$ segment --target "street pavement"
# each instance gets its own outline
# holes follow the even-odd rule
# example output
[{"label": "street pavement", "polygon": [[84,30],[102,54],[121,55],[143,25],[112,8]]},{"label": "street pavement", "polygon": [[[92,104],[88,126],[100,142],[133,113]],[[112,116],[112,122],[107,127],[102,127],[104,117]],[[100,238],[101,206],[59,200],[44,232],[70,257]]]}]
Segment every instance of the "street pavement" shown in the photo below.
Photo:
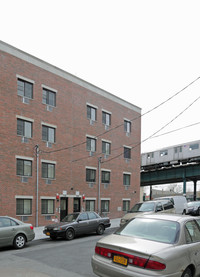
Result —
[{"label": "street pavement", "polygon": [[[44,234],[43,235],[44,226],[39,226],[41,227],[34,227],[35,235],[35,239],[33,240],[43,239],[48,237]],[[119,227],[120,223],[120,218],[115,218],[117,219],[110,219],[111,225],[109,228],[114,228]]]}]

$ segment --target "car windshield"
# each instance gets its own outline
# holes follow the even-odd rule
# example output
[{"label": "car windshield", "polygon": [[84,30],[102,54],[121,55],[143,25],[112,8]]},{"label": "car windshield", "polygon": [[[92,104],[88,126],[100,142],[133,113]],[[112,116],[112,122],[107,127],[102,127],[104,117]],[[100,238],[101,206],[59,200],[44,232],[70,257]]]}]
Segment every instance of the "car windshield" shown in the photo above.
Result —
[{"label": "car windshield", "polygon": [[157,219],[139,218],[135,218],[128,223],[128,224],[123,226],[116,231],[114,234],[127,236],[140,238],[153,241],[171,244],[175,243],[175,242],[178,238],[180,228],[179,223],[172,221]]},{"label": "car windshield", "polygon": [[146,202],[142,203],[137,203],[131,210],[131,212],[143,212],[154,211],[155,203],[153,202]]},{"label": "car windshield", "polygon": [[72,222],[76,221],[76,220],[79,215],[78,213],[73,213],[75,214],[70,214],[63,218],[62,221],[63,222]]}]

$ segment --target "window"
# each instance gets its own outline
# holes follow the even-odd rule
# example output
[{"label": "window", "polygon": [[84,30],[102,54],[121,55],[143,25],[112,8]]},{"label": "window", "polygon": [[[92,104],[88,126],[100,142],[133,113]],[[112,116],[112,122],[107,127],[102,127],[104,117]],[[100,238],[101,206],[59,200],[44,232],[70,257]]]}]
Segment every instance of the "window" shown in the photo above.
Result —
[{"label": "window", "polygon": [[181,153],[182,151],[182,146],[179,146],[174,148],[174,153]]},{"label": "window", "polygon": [[106,112],[102,111],[102,123],[108,126],[112,125],[111,124],[111,114],[110,114]]},{"label": "window", "polygon": [[31,215],[32,213],[32,199],[16,199],[16,215]]},{"label": "window", "polygon": [[86,211],[95,211],[95,200],[86,200]]},{"label": "window", "polygon": [[78,218],[79,221],[83,221],[88,220],[88,214],[86,213],[82,213]]},{"label": "window", "polygon": [[87,106],[87,118],[93,121],[96,121],[97,119],[97,109],[88,105]]},{"label": "window", "polygon": [[107,155],[111,154],[111,143],[103,141],[102,142],[102,153],[106,155]]},{"label": "window", "polygon": [[96,170],[94,169],[86,169],[86,182],[96,182]]},{"label": "window", "polygon": [[200,242],[200,232],[199,227],[196,221],[194,220],[190,220],[192,221],[188,221],[185,226],[186,228],[186,239],[187,243],[198,242]]},{"label": "window", "polygon": [[52,106],[54,106],[55,108],[56,104],[56,93],[45,88],[43,88],[43,94],[42,103],[45,104]]},{"label": "window", "polygon": [[109,212],[109,200],[101,200],[101,212]]},{"label": "window", "polygon": [[147,159],[155,158],[154,157],[154,152],[149,153],[147,155]]},{"label": "window", "polygon": [[161,152],[160,150],[160,155],[161,157],[164,156],[168,155],[168,150],[162,150]]},{"label": "window", "polygon": [[50,127],[42,125],[42,140],[47,141],[53,143],[55,143],[55,128]]},{"label": "window", "polygon": [[127,159],[131,159],[131,148],[125,147],[124,148],[124,158]]},{"label": "window", "polygon": [[32,176],[32,161],[29,160],[17,159],[17,175],[24,176]]},{"label": "window", "polygon": [[110,183],[110,172],[108,171],[102,171],[101,174],[101,182],[104,183]]},{"label": "window", "polygon": [[89,220],[100,218],[96,215],[98,214],[92,213],[94,212],[89,212],[88,214]]},{"label": "window", "polygon": [[123,200],[123,211],[127,211],[125,212],[130,211],[130,200]]},{"label": "window", "polygon": [[12,220],[9,218],[4,217],[0,217],[0,228],[10,227],[11,226],[15,226],[20,225],[18,223],[13,220]]},{"label": "window", "polygon": [[130,186],[130,179],[131,175],[129,174],[125,174],[124,172],[123,177],[123,185],[126,186]]},{"label": "window", "polygon": [[55,164],[48,163],[42,162],[42,178],[55,179]]},{"label": "window", "polygon": [[191,146],[190,144],[189,150],[194,150],[199,149],[199,144],[192,144]]},{"label": "window", "polygon": [[131,122],[126,120],[124,120],[124,131],[127,133],[131,133]]},{"label": "window", "polygon": [[87,142],[86,147],[88,151],[95,152],[96,150],[96,139],[88,137],[87,138]]},{"label": "window", "polygon": [[23,80],[19,79],[17,81],[17,91],[18,95],[32,99],[33,97],[33,84]]},{"label": "window", "polygon": [[21,119],[17,119],[17,135],[22,136],[27,138],[31,138],[32,136],[32,122],[26,121]]},{"label": "window", "polygon": [[43,202],[41,203],[42,205],[41,213],[44,214],[54,214],[54,199],[42,199],[41,201]]}]

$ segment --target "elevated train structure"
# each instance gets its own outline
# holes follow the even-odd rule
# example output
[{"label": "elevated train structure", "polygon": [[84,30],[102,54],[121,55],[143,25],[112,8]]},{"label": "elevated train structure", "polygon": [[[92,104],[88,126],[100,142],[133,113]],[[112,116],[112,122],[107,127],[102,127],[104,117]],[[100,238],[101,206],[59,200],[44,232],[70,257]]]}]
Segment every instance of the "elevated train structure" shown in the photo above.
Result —
[{"label": "elevated train structure", "polygon": [[186,193],[186,181],[194,181],[194,198],[196,198],[196,184],[199,179],[200,181],[200,140],[197,141],[187,142],[187,143],[171,146],[164,148],[151,152],[146,153],[142,153],[141,158],[141,186],[145,186],[161,184],[166,184],[179,182],[183,182],[183,193]]}]

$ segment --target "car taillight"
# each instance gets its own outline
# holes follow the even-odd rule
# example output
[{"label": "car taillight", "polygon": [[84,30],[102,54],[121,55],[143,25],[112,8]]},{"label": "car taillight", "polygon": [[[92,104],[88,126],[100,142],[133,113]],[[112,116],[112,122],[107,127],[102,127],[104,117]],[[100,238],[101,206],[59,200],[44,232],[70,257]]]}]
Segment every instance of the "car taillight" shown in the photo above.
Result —
[{"label": "car taillight", "polygon": [[96,246],[95,249],[95,253],[101,256],[103,256],[107,258],[112,259],[113,255],[117,255],[122,256],[127,259],[128,262],[126,262],[130,265],[141,267],[147,269],[160,270],[164,270],[166,267],[166,265],[162,263],[155,261],[147,259],[129,254],[122,252],[109,249],[101,247]]},{"label": "car taillight", "polygon": [[31,224],[30,229],[33,230],[33,226]]}]

